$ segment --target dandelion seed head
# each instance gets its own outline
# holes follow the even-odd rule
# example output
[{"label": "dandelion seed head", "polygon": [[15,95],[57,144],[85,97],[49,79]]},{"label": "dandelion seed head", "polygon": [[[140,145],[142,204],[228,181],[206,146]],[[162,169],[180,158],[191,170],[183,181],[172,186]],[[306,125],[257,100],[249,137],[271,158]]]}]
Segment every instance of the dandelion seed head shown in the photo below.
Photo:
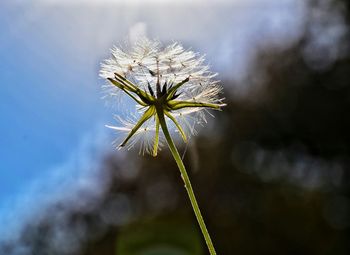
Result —
[{"label": "dandelion seed head", "polygon": [[118,116],[119,126],[107,126],[117,131],[128,135],[122,146],[126,145],[130,149],[138,143],[141,145],[139,153],[155,153],[163,145],[157,117],[160,110],[167,116],[166,120],[172,130],[180,133],[185,142],[188,137],[197,134],[195,127],[199,125],[204,125],[207,121],[208,109],[219,109],[224,105],[221,96],[222,88],[215,78],[217,74],[210,71],[209,66],[205,64],[205,57],[191,50],[187,50],[180,44],[176,42],[164,47],[159,41],[153,41],[146,38],[137,40],[130,48],[116,47],[111,48],[111,57],[101,64],[100,76],[110,81],[103,88],[106,97],[117,98],[116,103],[121,104],[120,97],[128,97],[135,101],[136,117],[123,119]]}]

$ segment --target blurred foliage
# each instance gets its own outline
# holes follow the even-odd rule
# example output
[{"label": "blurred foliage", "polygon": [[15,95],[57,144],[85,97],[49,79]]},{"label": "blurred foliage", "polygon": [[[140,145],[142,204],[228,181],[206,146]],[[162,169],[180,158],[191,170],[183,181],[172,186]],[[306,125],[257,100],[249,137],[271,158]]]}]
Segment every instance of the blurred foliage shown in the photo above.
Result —
[{"label": "blurred foliage", "polygon": [[201,237],[194,225],[186,220],[184,221],[178,216],[174,218],[169,217],[162,219],[156,218],[142,222],[138,221],[133,224],[126,227],[120,232],[120,236],[117,241],[116,254],[121,255],[162,255],[166,254],[173,255],[197,255],[202,254]]}]

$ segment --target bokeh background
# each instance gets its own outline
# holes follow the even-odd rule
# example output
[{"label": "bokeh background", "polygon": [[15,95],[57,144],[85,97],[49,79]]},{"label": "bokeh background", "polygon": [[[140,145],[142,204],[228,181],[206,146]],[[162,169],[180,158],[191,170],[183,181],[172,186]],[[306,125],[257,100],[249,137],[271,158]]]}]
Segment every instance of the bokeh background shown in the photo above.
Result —
[{"label": "bokeh background", "polygon": [[187,148],[181,147],[204,216],[219,254],[350,254],[350,36],[350,4],[345,0],[220,0],[216,1],[154,0],[1,0],[0,8],[0,255],[112,255],[203,255],[207,252],[176,167],[167,149],[163,150],[157,158],[138,156],[137,150],[115,151],[111,144],[116,135],[103,125],[114,124],[113,114],[119,114],[113,102],[105,105],[100,88],[105,82],[98,77],[99,65],[107,57],[112,46],[132,42],[143,35],[166,42],[179,41],[186,47],[205,54],[212,70],[219,73],[228,106],[221,112],[215,112],[208,125],[200,129],[200,135],[192,140]]}]

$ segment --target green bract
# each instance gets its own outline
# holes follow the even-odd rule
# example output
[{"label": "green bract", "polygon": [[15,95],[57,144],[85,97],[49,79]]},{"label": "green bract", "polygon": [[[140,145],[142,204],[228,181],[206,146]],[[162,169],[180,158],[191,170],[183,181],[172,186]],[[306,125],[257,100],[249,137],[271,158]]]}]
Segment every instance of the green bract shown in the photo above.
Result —
[{"label": "green bract", "polygon": [[108,78],[109,81],[124,92],[138,104],[146,108],[143,114],[125,139],[120,145],[122,147],[126,145],[129,140],[141,127],[146,121],[152,117],[154,117],[156,121],[156,133],[154,139],[153,155],[156,156],[158,151],[159,131],[159,114],[165,115],[174,123],[181,135],[184,142],[187,142],[187,137],[181,126],[171,112],[185,108],[203,108],[220,109],[224,104],[217,104],[201,102],[196,102],[180,100],[175,99],[180,95],[176,93],[178,89],[189,81],[189,77],[174,85],[165,83],[161,87],[159,80],[157,81],[156,88],[156,94],[150,85],[148,88],[149,91],[141,91],[138,87],[121,75],[116,72],[114,79]]},{"label": "green bract", "polygon": [[132,147],[136,142],[141,141],[140,153],[148,152],[157,156],[158,148],[162,145],[159,125],[160,115],[164,115],[165,119],[173,123],[172,127],[177,130],[185,143],[190,135],[195,134],[195,125],[206,123],[205,109],[212,109],[217,110],[224,106],[220,97],[221,88],[217,81],[213,80],[216,74],[210,72],[208,66],[204,64],[204,58],[196,53],[184,50],[181,45],[175,43],[163,48],[159,42],[144,39],[139,41],[129,50],[118,48],[112,48],[112,58],[105,61],[102,65],[100,75],[109,81],[107,93],[112,96],[126,96],[132,99],[135,103],[138,116],[126,120],[118,117],[123,126],[107,126],[113,129],[127,133],[125,140],[118,144],[121,147],[127,146]]}]

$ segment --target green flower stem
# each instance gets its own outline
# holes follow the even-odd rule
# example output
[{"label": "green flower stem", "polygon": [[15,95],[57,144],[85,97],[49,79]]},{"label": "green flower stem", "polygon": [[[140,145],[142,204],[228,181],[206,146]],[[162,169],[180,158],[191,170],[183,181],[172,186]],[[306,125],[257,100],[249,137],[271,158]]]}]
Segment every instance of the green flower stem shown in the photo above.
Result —
[{"label": "green flower stem", "polygon": [[177,149],[174,143],[167,127],[164,115],[163,109],[161,107],[157,107],[157,113],[159,120],[160,124],[166,139],[170,150],[174,158],[181,173],[181,176],[185,184],[185,187],[192,205],[193,209],[203,235],[208,248],[211,255],[216,255],[216,252],[209,234],[202,216],[197,202],[194,194],[190,180],[184,165]]}]

